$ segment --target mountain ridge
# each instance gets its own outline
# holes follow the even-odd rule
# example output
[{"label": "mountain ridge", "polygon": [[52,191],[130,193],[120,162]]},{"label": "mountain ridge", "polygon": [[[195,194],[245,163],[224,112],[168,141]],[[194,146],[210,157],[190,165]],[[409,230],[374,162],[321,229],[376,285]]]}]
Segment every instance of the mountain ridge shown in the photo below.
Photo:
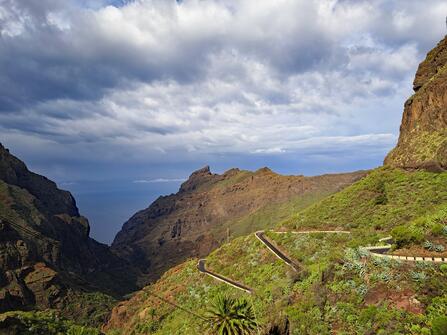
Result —
[{"label": "mountain ridge", "polygon": [[[60,190],[54,182],[45,177],[29,171],[25,164],[0,144],[0,269],[0,311],[35,308],[39,309],[54,308],[63,309],[68,302],[66,297],[98,291],[117,297],[136,289],[135,280],[136,275],[131,266],[110,251],[109,247],[96,241],[89,237],[90,227],[87,219],[80,215],[74,198],[68,191]],[[122,276],[115,270],[118,268],[127,269],[126,276]]]},{"label": "mountain ridge", "polygon": [[[188,258],[205,256],[228,238],[238,236],[269,225],[273,220],[275,208],[283,205],[282,210],[286,213],[291,210],[287,205],[293,198],[295,207],[299,207],[300,199],[303,207],[322,197],[339,190],[364,176],[366,171],[342,174],[329,174],[315,177],[293,176],[282,176],[265,167],[253,172],[234,168],[220,174],[213,174],[208,165],[195,171],[180,187],[178,193],[160,197],[147,208],[139,211],[127,221],[112,243],[112,250],[131,263],[136,264],[148,280],[157,279],[164,271]],[[253,218],[269,211],[273,218],[267,221],[264,217],[255,223]]]},{"label": "mountain ridge", "polygon": [[[384,166],[374,170],[357,182],[276,223],[277,228],[282,234],[268,233],[271,238],[305,269],[298,275],[290,272],[286,265],[266,251],[251,234],[231,240],[212,252],[207,258],[207,263],[212,271],[252,287],[257,292],[248,299],[257,313],[256,318],[263,334],[302,334],[313,335],[346,334],[419,334],[445,335],[447,330],[447,268],[443,265],[377,259],[361,250],[361,246],[381,244],[381,239],[392,236],[393,252],[413,256],[424,254],[429,257],[445,254],[447,243],[447,177],[444,148],[447,128],[447,79],[444,69],[447,63],[447,37],[437,45],[420,65],[414,81],[415,94],[406,101],[398,145],[385,157]],[[197,260],[192,259],[178,265],[167,272],[157,281],[134,295],[130,300],[119,303],[102,329],[120,334],[187,334],[203,332],[203,322],[160,301],[159,297],[180,302],[183,309],[205,314],[213,297],[223,294],[238,299],[242,293],[230,286],[217,282],[196,270]],[[351,231],[350,236],[301,236],[284,231],[339,229]]]}]

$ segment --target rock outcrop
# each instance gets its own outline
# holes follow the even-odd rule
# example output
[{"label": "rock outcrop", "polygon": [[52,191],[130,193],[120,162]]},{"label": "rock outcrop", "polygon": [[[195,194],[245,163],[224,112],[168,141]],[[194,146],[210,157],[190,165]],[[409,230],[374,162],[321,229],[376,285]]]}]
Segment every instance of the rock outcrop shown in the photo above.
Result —
[{"label": "rock outcrop", "polygon": [[126,222],[112,244],[112,250],[138,267],[145,274],[143,279],[150,281],[157,279],[165,271],[191,257],[203,257],[222,243],[230,235],[232,237],[252,232],[272,225],[293,212],[349,185],[364,176],[366,172],[318,176],[320,177],[284,176],[278,175],[266,167],[254,172],[232,169],[222,174],[213,174],[208,166],[193,173],[187,181],[182,184],[178,193],[159,198],[147,208],[137,213]]},{"label": "rock outcrop", "polygon": [[428,54],[425,60],[420,64],[416,74],[413,87],[416,93],[408,99],[405,104],[399,139],[397,146],[387,156],[384,163],[389,166],[413,169],[424,168],[433,171],[441,171],[447,168],[447,36],[432,50]]},{"label": "rock outcrop", "polygon": [[89,237],[90,228],[87,219],[80,215],[74,199],[69,192],[58,189],[55,183],[28,170],[24,163],[12,155],[0,143],[0,312],[16,309],[43,308],[59,308],[70,291],[102,291],[115,296],[127,293],[135,288],[136,274],[128,264],[110,251],[108,246],[99,243]]}]

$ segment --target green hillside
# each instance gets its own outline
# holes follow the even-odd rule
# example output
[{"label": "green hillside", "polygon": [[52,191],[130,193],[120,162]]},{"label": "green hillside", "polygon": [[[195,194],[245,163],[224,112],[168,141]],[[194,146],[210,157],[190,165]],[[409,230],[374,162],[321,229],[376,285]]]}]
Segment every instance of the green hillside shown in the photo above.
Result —
[{"label": "green hillside", "polygon": [[322,201],[291,217],[283,223],[287,228],[318,227],[322,226],[344,228],[357,231],[361,233],[367,231],[368,235],[373,231],[378,233],[385,232],[398,224],[407,223],[417,217],[433,211],[438,206],[447,202],[447,173],[432,173],[424,171],[407,172],[403,170],[387,168],[380,168],[373,171],[365,178],[342,191],[330,196]]},{"label": "green hillside", "polygon": [[102,333],[98,330],[93,328],[77,325],[70,321],[61,318],[56,311],[47,311],[45,312],[33,311],[31,312],[8,312],[0,315],[0,334],[41,335],[99,335]]},{"label": "green hillside", "polygon": [[251,234],[231,241],[212,253],[207,259],[207,268],[251,287],[256,293],[249,295],[198,272],[196,268],[197,260],[191,260],[169,271],[155,284],[146,288],[115,312],[108,326],[109,334],[201,334],[204,328],[203,322],[195,316],[165,303],[152,295],[154,293],[202,316],[216,295],[221,292],[235,297],[246,296],[253,304],[260,327],[259,333],[264,335],[273,324],[282,324],[286,319],[290,322],[291,334],[362,334],[444,334],[436,331],[446,326],[447,296],[447,266],[427,263],[412,263],[375,259],[359,251],[358,246],[376,243],[379,238],[392,234],[400,241],[399,248],[424,250],[423,245],[427,239],[434,239],[436,243],[447,246],[447,217],[444,209],[447,204],[447,173],[438,174],[421,171],[409,172],[387,168],[381,168],[372,172],[364,179],[279,223],[277,227],[288,230],[323,229],[343,229],[352,231],[352,235],[332,234],[317,234],[305,235],[268,233],[268,237],[302,265],[301,273],[296,273],[276,257]]}]

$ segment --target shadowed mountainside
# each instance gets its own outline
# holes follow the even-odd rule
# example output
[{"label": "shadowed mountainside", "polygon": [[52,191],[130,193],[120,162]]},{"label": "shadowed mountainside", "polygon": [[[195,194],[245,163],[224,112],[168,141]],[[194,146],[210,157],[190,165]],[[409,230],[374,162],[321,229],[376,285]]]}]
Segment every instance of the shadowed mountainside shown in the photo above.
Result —
[{"label": "shadowed mountainside", "polygon": [[137,213],[125,223],[112,244],[112,249],[121,256],[139,266],[140,270],[146,273],[149,280],[157,279],[163,272],[189,258],[205,256],[223,242],[228,236],[235,237],[268,227],[293,212],[305,207],[314,202],[351,184],[365,175],[365,172],[328,175],[314,177],[294,176],[282,176],[265,167],[255,172],[232,169],[220,175],[211,173],[208,166],[193,173],[187,181],[182,184],[178,193],[158,199],[146,209]]},{"label": "shadowed mountainside", "polygon": [[[0,311],[35,308],[64,308],[66,297],[93,291],[101,291],[114,296],[119,296],[135,289],[136,273],[128,264],[110,251],[108,246],[99,243],[89,237],[90,228],[87,219],[80,215],[74,199],[69,192],[58,189],[56,184],[44,177],[29,171],[24,163],[9,153],[9,150],[0,145],[0,270]],[[126,270],[124,275],[118,268]]]}]

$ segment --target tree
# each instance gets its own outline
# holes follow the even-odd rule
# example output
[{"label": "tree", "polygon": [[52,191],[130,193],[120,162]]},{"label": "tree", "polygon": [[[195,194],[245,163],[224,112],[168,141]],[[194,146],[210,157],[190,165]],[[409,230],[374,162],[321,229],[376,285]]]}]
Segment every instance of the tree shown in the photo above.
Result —
[{"label": "tree", "polygon": [[245,299],[234,299],[227,296],[219,295],[216,298],[213,304],[207,313],[208,326],[212,334],[221,335],[245,335],[252,334],[257,326],[254,313],[253,308]]}]

